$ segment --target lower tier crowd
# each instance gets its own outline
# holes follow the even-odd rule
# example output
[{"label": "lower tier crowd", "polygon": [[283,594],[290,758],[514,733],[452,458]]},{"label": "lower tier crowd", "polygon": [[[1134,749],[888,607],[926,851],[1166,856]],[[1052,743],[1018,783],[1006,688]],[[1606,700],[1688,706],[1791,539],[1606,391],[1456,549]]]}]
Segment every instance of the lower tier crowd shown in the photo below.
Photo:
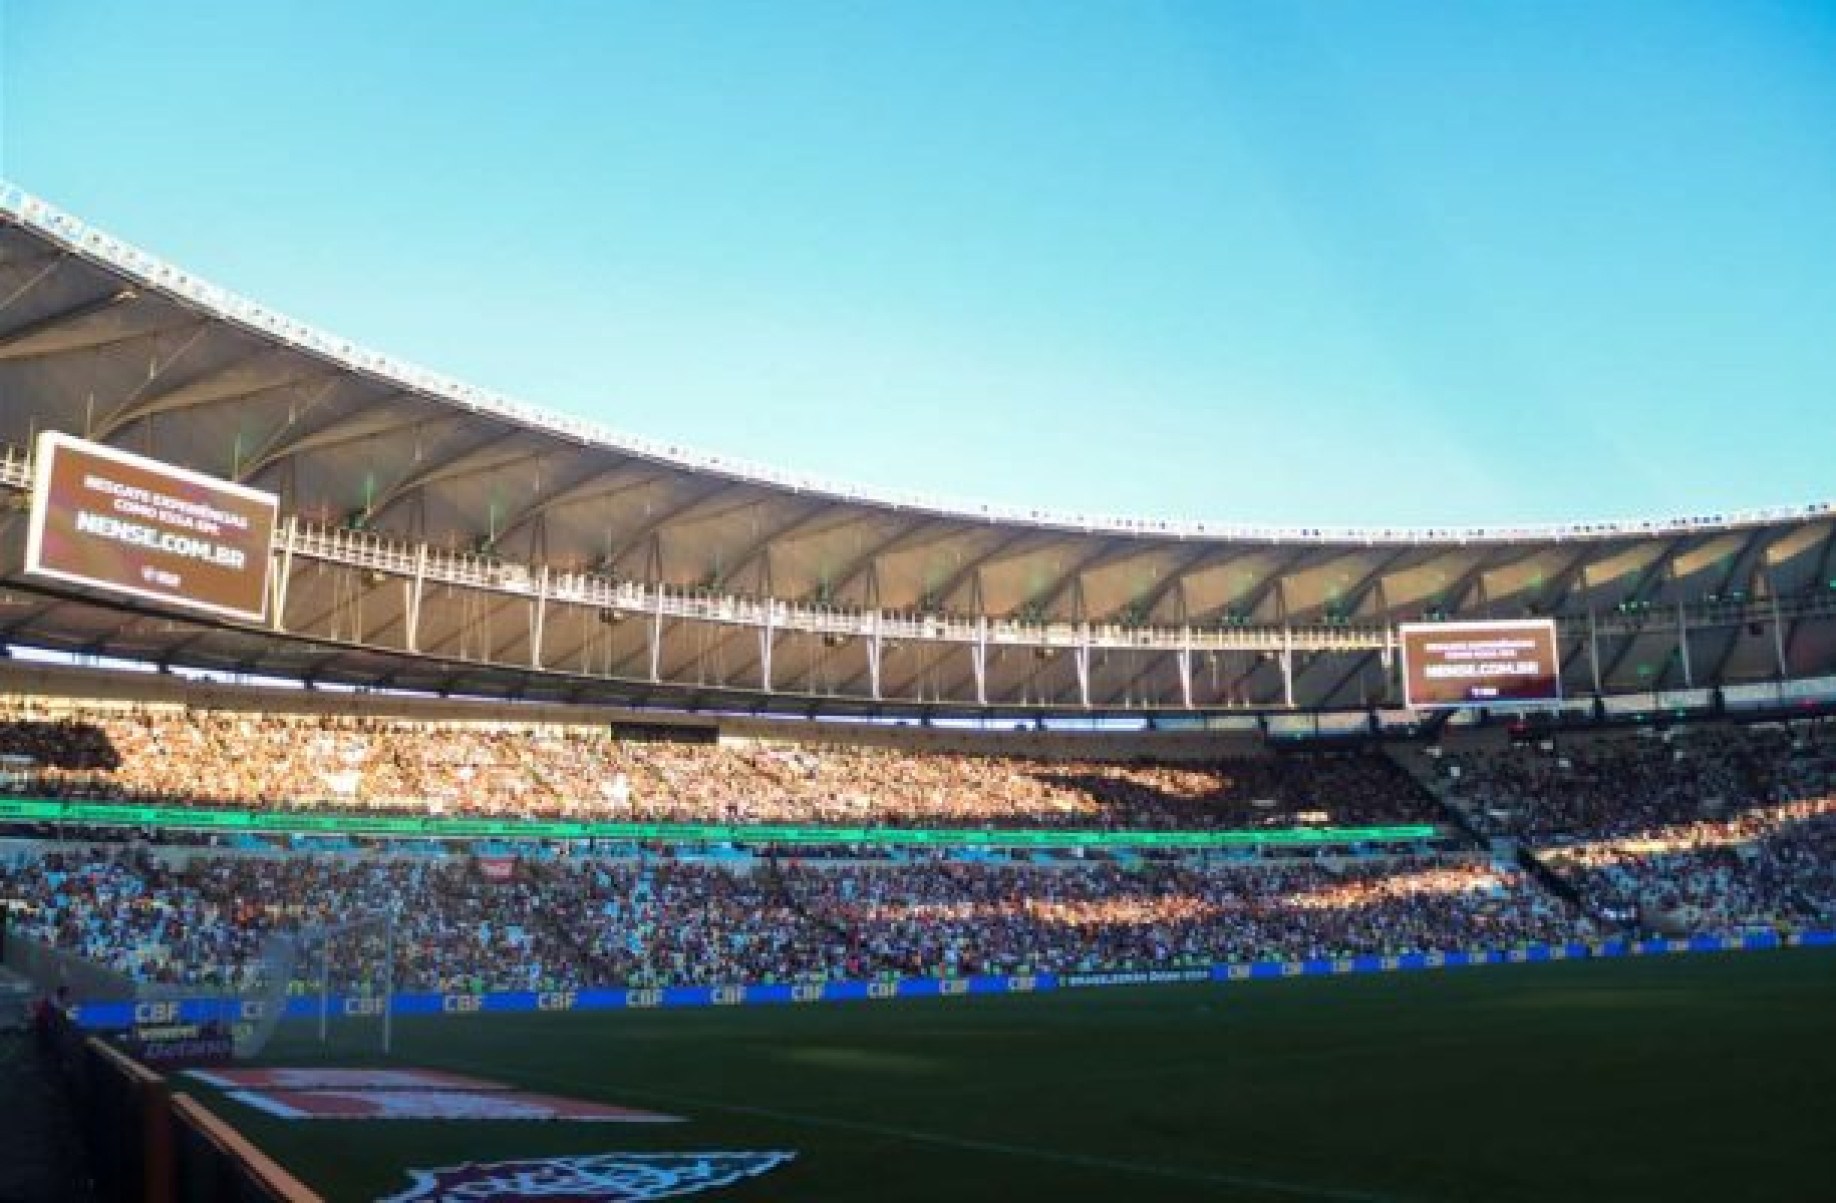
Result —
[{"label": "lower tier crowd", "polygon": [[[252,990],[284,963],[274,938],[393,912],[396,988],[447,991],[819,981],[894,976],[1135,970],[1236,962],[1507,947],[1593,936],[1596,928],[1573,907],[1516,870],[1471,858],[1408,858],[1348,863],[1023,865],[938,862],[866,865],[822,862],[522,861],[508,881],[493,881],[464,859],[197,855],[177,866],[147,850],[47,854],[13,868],[0,887],[16,899],[15,930],[147,983]],[[380,924],[364,924],[332,941],[343,977],[376,984]],[[317,956],[307,952],[293,971],[310,981]]]},{"label": "lower tier crowd", "polygon": [[1836,924],[1836,796],[1760,807],[1731,818],[1680,825],[1639,837],[1572,843],[1539,851],[1539,858],[1575,888],[1593,913],[1609,923],[1634,923],[1678,932],[1734,930],[1759,918],[1787,927],[1827,927]]}]

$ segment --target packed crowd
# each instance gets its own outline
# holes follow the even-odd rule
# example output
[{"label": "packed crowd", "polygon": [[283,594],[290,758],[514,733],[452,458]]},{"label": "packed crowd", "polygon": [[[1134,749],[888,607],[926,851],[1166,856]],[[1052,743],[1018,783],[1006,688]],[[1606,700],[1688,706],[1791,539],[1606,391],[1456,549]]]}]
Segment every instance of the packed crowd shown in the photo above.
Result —
[{"label": "packed crowd", "polygon": [[[46,855],[14,869],[0,887],[18,899],[17,930],[145,982],[240,990],[258,989],[277,964],[275,938],[386,911],[396,914],[394,978],[397,989],[463,991],[837,980],[903,975],[1139,970],[1227,962],[1499,947],[1586,937],[1589,924],[1525,876],[1480,860],[1420,858],[1342,864],[1069,866],[761,862],[742,866],[649,860],[521,862],[510,881],[491,882],[466,860],[196,856],[177,869],[141,850]],[[381,958],[346,956],[345,975],[376,985]],[[311,988],[313,958],[294,964],[298,989]]]},{"label": "packed crowd", "polygon": [[169,707],[95,712],[54,722],[14,718],[0,725],[0,754],[31,758],[37,766],[14,786],[53,796],[257,807],[340,807],[404,813],[649,822],[806,823],[907,827],[982,826],[1190,829],[1434,821],[1436,806],[1414,781],[1383,756],[1360,753],[1287,754],[1187,766],[973,756],[842,745],[759,743],[720,745],[620,740],[602,727],[530,727],[191,710]]},{"label": "packed crowd", "polygon": [[1800,722],[1791,726],[1681,728],[1666,732],[1570,737],[1450,753],[1441,762],[1450,797],[1488,834],[1510,835],[1541,846],[1576,840],[1636,837],[1660,832],[1680,824],[1732,817],[1750,809],[1836,794],[1836,726]]},{"label": "packed crowd", "polygon": [[1574,888],[1588,911],[1602,921],[1662,931],[1725,934],[1758,929],[1836,926],[1836,726],[1803,721],[1790,725],[1715,727],[1548,741],[1443,756],[1450,797],[1484,832],[1517,836]]},{"label": "packed crowd", "polygon": [[1751,809],[1731,819],[1684,824],[1658,836],[1576,843],[1543,851],[1543,859],[1577,887],[1590,909],[1607,921],[1638,924],[1651,929],[1728,935],[1755,929],[1836,928],[1836,798],[1822,798]]},{"label": "packed crowd", "polygon": [[832,933],[830,967],[846,973],[1080,972],[1267,960],[1282,960],[1525,945],[1573,938],[1579,931],[1573,914],[1518,873],[1482,862],[1406,859],[1328,867],[1316,862],[1267,867],[1163,866],[1147,872],[1108,864],[1075,871],[1006,866],[943,866],[916,871],[835,872],[801,866],[783,871],[784,889],[797,908]]},{"label": "packed crowd", "polygon": [[[1224,866],[1177,859],[1079,864],[848,863],[763,860],[750,869],[650,859],[527,862],[507,885],[483,884],[462,862],[431,857],[207,858],[178,873],[151,856],[41,861],[18,879],[39,936],[148,981],[241,987],[260,968],[266,939],[356,913],[397,910],[404,916],[399,966],[410,982],[439,989],[811,979],[896,973],[1067,970],[1522,943],[1635,925],[1672,932],[1836,925],[1836,723],[1801,723],[1547,738],[1522,744],[1448,742],[1434,771],[1447,799],[1484,835],[1517,837],[1580,905],[1577,914],[1518,874],[1475,863],[1286,861]],[[721,745],[622,740],[603,728],[460,724],[183,709],[103,707],[57,717],[0,710],[0,786],[70,796],[275,808],[334,807],[398,813],[893,827],[1033,827],[1223,829],[1436,820],[1439,803],[1387,757],[1366,751],[1309,751],[1192,765],[1020,759],[841,745],[752,742]]]}]

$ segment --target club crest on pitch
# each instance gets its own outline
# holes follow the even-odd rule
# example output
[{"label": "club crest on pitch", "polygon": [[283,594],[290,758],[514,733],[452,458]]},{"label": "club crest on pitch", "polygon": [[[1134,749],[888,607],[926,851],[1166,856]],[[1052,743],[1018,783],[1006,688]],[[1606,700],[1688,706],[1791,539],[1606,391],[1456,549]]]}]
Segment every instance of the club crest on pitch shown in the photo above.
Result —
[{"label": "club crest on pitch", "polygon": [[712,1190],[755,1177],[792,1160],[794,1151],[716,1151],[704,1152],[636,1153],[624,1152],[475,1163],[432,1169],[409,1169],[413,1184],[406,1191],[380,1199],[377,1203],[512,1203],[541,1200],[545,1203],[626,1203],[630,1201],[673,1199]]}]

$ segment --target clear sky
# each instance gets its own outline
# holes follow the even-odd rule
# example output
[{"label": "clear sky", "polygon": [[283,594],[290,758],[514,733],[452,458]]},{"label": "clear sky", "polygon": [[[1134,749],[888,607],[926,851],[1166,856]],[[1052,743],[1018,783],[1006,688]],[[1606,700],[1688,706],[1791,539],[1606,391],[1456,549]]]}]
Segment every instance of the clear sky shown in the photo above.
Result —
[{"label": "clear sky", "polygon": [[1836,495],[1836,5],[1728,2],[1346,3],[996,3],[424,3],[0,0],[0,170],[17,183],[132,241],[287,312],[406,358],[614,428],[847,481],[1072,511],[1226,520],[1382,524],[1673,515]]}]

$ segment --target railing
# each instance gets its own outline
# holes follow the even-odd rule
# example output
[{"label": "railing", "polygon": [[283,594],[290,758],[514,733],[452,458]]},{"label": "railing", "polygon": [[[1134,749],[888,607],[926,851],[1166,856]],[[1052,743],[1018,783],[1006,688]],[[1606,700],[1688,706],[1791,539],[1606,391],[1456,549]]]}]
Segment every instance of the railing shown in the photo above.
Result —
[{"label": "railing", "polygon": [[1370,622],[1324,625],[1202,627],[1198,626],[1127,625],[1111,622],[1040,622],[870,610],[757,598],[613,579],[585,572],[548,572],[476,555],[393,541],[369,532],[319,525],[295,518],[276,532],[278,552],[411,580],[610,611],[625,617],[687,620],[818,635],[1062,650],[1259,651],[1347,651],[1385,648],[1395,641],[1385,625]]},{"label": "railing", "polygon": [[[1303,624],[1181,625],[1045,621],[876,610],[758,598],[615,579],[588,572],[558,571],[385,538],[372,532],[312,523],[295,515],[276,530],[274,551],[415,583],[451,586],[539,602],[587,607],[624,618],[691,621],[889,643],[910,642],[1033,649],[1042,653],[1107,651],[1302,653],[1392,651],[1399,642],[1393,625],[1369,620]],[[1555,618],[1566,639],[1588,634],[1633,635],[1686,625],[1691,630],[1836,616],[1836,591],[1791,597],[1691,602],[1679,609],[1673,606]],[[0,444],[0,488],[31,489],[31,458],[19,448]]]},{"label": "railing", "polygon": [[[372,533],[297,522],[278,533],[281,551],[290,546],[296,555],[427,582],[613,611],[630,618],[662,617],[822,635],[1063,650],[1254,651],[1365,651],[1395,647],[1395,630],[1386,623],[1363,621],[1323,624],[1212,626],[1129,625],[1113,622],[1043,622],[870,610],[763,599],[610,579],[588,573],[550,573],[546,578],[524,566],[425,546],[388,541]],[[1721,627],[1773,620],[1776,606],[1770,598],[1739,601],[1693,602],[1683,608],[1690,627]],[[1674,605],[1631,612],[1603,611],[1593,619],[1600,634],[1635,634],[1676,624]],[[1778,598],[1777,617],[1787,619],[1836,616],[1836,593]],[[1557,624],[1579,634],[1589,620],[1584,616],[1559,616]]]},{"label": "railing", "polygon": [[10,444],[0,444],[0,483],[17,489],[28,490],[32,487],[32,464],[30,454]]}]

